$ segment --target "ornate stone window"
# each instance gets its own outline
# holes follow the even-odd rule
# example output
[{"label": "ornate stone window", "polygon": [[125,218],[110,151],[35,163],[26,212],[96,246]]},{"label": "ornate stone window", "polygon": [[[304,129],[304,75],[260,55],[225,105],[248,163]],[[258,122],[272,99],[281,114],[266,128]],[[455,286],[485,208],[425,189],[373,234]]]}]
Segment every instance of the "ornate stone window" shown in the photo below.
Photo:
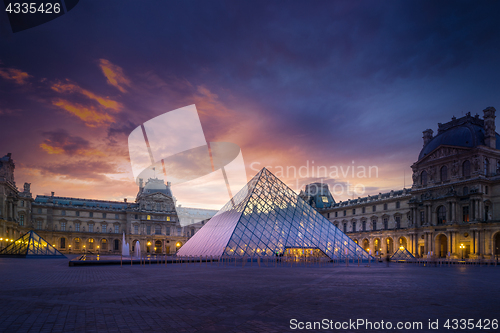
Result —
[{"label": "ornate stone window", "polygon": [[424,171],[426,170],[422,171],[421,176],[421,185],[423,186],[427,186],[428,176],[426,171]]},{"label": "ornate stone window", "polygon": [[444,182],[448,180],[448,171],[447,166],[443,166],[440,171],[440,177],[442,178],[440,178],[442,182]]},{"label": "ornate stone window", "polygon": [[463,177],[466,178],[470,178],[471,174],[471,164],[469,160],[467,160],[463,162],[462,167]]},{"label": "ornate stone window", "polygon": [[374,219],[372,221],[372,230],[375,231],[377,230],[377,221],[378,220]]},{"label": "ornate stone window", "polygon": [[442,205],[443,206],[439,206],[437,212],[437,223],[440,224],[445,224],[446,222],[446,207]]}]

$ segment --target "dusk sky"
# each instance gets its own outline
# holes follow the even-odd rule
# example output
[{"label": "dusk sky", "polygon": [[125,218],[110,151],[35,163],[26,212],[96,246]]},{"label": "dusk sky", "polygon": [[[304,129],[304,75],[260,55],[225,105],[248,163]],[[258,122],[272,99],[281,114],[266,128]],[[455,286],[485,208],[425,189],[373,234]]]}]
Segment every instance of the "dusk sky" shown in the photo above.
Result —
[{"label": "dusk sky", "polygon": [[[500,2],[421,1],[81,1],[71,12],[48,23],[13,34],[2,9],[0,27],[0,157],[10,152],[16,164],[15,174],[17,186],[30,181],[34,195],[41,194],[113,200],[134,199],[137,191],[130,164],[127,142],[128,135],[139,125],[165,112],[193,104],[197,107],[207,141],[225,141],[240,145],[249,180],[261,167],[269,166],[272,173],[279,167],[322,166],[331,167],[378,166],[378,177],[361,178],[344,175],[322,177],[330,184],[363,184],[365,192],[362,196],[411,186],[411,164],[415,162],[422,147],[422,131],[430,127],[437,133],[437,125],[470,112],[475,115],[490,105],[500,110]],[[277,175],[295,190],[319,178],[310,174],[296,182],[294,175]],[[346,193],[333,193],[337,201],[352,198]],[[201,206],[194,197],[189,206]]]}]

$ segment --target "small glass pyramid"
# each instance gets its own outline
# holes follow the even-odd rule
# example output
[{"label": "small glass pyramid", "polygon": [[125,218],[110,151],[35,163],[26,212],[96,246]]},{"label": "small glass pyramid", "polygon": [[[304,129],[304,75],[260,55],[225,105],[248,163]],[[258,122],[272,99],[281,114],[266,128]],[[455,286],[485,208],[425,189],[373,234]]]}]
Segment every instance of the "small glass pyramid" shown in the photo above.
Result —
[{"label": "small glass pyramid", "polygon": [[0,251],[0,256],[25,257],[55,257],[66,258],[65,256],[32,230],[31,230]]},{"label": "small glass pyramid", "polygon": [[406,248],[402,247],[401,247],[391,256],[391,260],[409,260],[414,259],[414,257]]},{"label": "small glass pyramid", "polygon": [[204,226],[184,245],[178,251],[178,256],[211,256],[215,257],[228,256],[242,257],[247,256],[282,256],[288,249],[313,250],[318,250],[331,259],[359,258],[367,261],[371,256],[357,244],[342,232],[323,216],[304,201],[292,190],[264,167],[245,187],[241,190]]}]

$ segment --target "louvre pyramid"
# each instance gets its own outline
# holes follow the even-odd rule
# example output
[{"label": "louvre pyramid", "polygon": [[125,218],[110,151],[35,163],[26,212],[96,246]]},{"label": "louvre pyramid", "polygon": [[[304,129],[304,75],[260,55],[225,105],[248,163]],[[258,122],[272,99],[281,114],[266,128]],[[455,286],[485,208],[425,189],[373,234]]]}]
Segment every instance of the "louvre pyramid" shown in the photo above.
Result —
[{"label": "louvre pyramid", "polygon": [[401,247],[392,255],[391,260],[407,260],[414,259],[414,256],[406,249],[407,248]]},{"label": "louvre pyramid", "polygon": [[184,245],[178,251],[178,256],[211,256],[215,257],[228,256],[272,256],[276,254],[281,255],[288,248],[297,248],[318,249],[331,259],[359,258],[368,260],[370,257],[368,253],[309,205],[268,170],[264,168],[241,190]]},{"label": "louvre pyramid", "polygon": [[20,257],[53,257],[66,258],[63,254],[56,249],[49,243],[32,230],[31,230],[0,251],[0,256],[5,255],[5,256]]}]

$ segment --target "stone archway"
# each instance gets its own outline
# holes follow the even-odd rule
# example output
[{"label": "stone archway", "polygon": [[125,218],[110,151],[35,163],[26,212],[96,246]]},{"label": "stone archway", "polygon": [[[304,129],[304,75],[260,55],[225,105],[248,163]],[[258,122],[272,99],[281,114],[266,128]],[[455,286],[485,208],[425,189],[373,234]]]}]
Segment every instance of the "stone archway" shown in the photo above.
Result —
[{"label": "stone archway", "polygon": [[447,236],[443,234],[440,234],[436,236],[435,247],[435,256],[442,258],[446,258],[447,257],[448,245],[448,240]]},{"label": "stone archway", "polygon": [[392,238],[391,237],[387,237],[386,240],[385,249],[385,253],[388,254],[392,254],[394,251],[394,243]]},{"label": "stone archway", "polygon": [[373,242],[374,248],[374,255],[380,255],[382,250],[382,244],[379,238],[375,238]]},{"label": "stone archway", "polygon": [[399,244],[398,247],[405,247],[403,248],[407,249],[407,241],[406,237],[402,236],[401,236],[398,241]]},{"label": "stone archway", "polygon": [[365,238],[363,241],[362,246],[365,251],[369,253],[370,251],[369,240]]},{"label": "stone archway", "polygon": [[162,253],[162,241],[160,240],[156,240],[155,243],[154,250],[155,248],[155,253]]},{"label": "stone archway", "polygon": [[494,245],[493,250],[493,255],[496,257],[500,257],[500,231],[494,235],[493,242]]}]

